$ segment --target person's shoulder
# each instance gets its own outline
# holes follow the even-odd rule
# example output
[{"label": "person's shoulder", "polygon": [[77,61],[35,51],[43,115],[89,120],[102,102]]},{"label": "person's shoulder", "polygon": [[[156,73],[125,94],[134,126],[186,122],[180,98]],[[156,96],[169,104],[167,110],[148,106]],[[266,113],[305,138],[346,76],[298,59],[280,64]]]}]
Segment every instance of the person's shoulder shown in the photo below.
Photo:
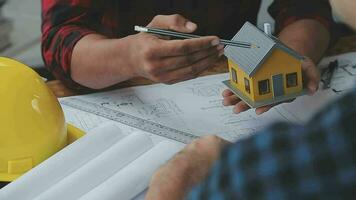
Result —
[{"label": "person's shoulder", "polygon": [[347,93],[342,96],[329,105],[325,107],[321,113],[330,112],[335,112],[336,110],[339,112],[343,112],[344,114],[349,113],[354,113],[352,114],[356,115],[356,86],[354,89]]},{"label": "person's shoulder", "polygon": [[355,124],[356,120],[356,88],[355,88],[332,103],[326,106],[308,123],[307,128],[322,133],[326,133],[337,134],[337,136],[355,138],[356,134],[352,134],[356,126]]}]

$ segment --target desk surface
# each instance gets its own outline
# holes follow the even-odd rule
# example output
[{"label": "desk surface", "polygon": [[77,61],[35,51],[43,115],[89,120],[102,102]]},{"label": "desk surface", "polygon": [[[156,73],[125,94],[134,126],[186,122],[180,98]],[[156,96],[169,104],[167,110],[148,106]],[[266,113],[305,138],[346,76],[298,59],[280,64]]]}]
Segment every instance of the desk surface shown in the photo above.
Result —
[{"label": "desk surface", "polygon": [[[356,51],[356,35],[351,36],[342,38],[338,41],[336,45],[327,52],[327,56],[345,53],[352,51]],[[58,97],[72,96],[78,94],[78,93],[67,88],[59,81],[55,80],[57,81],[51,81],[47,83],[47,84],[55,94]],[[152,84],[153,82],[143,78],[136,78],[119,84],[114,88],[122,88],[134,86]],[[226,61],[222,61],[202,74],[202,76],[227,72],[227,66]]]}]

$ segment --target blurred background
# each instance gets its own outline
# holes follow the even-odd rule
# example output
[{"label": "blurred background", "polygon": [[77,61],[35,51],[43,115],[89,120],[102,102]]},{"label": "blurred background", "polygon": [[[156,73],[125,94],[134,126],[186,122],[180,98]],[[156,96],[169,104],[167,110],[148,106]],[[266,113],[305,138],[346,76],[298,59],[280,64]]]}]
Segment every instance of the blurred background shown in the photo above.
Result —
[{"label": "blurred background", "polygon": [[[14,58],[19,60],[34,68],[43,76],[50,79],[52,78],[44,68],[42,60],[40,48],[41,20],[41,0],[0,0],[0,55]],[[263,28],[263,23],[268,22],[273,24],[273,21],[267,12],[267,8],[273,0],[264,0],[258,18],[258,25]]]},{"label": "blurred background", "polygon": [[41,32],[40,28],[41,22],[41,0],[0,0],[0,5],[3,5],[0,9],[0,38],[5,38],[7,41],[0,40],[0,56],[6,56],[16,58],[30,65],[35,68],[43,67],[43,64],[40,51],[40,36]]}]

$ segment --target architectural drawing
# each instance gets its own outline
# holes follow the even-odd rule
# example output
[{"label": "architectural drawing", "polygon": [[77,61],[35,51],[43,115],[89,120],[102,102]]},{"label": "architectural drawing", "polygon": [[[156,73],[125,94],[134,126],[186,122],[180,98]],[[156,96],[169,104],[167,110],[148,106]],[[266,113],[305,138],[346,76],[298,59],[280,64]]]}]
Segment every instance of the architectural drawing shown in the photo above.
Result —
[{"label": "architectural drawing", "polygon": [[[297,121],[292,117],[289,119],[282,115],[274,109],[261,116],[257,116],[252,110],[237,115],[232,113],[232,108],[223,106],[221,93],[226,87],[220,82],[227,79],[228,74],[220,74],[201,78],[169,86],[160,84],[152,86],[145,86],[123,89],[105,93],[86,95],[79,97],[88,101],[142,118],[162,124],[166,126],[190,133],[197,136],[201,136],[209,134],[215,134],[231,141],[243,135],[247,135],[260,129],[276,121]],[[192,90],[194,85],[197,89]]]},{"label": "architectural drawing", "polygon": [[196,83],[198,84],[193,84],[192,86],[187,88],[193,95],[204,97],[211,97],[215,96],[220,95],[222,91],[220,90],[222,89],[221,84],[214,84],[208,85],[200,83]]}]

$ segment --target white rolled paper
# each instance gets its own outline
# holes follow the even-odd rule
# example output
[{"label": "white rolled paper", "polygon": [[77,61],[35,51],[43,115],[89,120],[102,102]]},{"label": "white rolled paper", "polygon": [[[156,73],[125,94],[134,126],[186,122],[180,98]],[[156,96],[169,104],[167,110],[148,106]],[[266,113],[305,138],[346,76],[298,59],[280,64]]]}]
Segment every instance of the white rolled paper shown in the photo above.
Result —
[{"label": "white rolled paper", "polygon": [[92,131],[80,139],[65,148],[36,167],[15,181],[0,190],[0,199],[13,200],[22,200],[33,199],[64,178],[69,175],[88,162],[116,143],[125,136],[114,124],[109,123],[101,126]]},{"label": "white rolled paper", "polygon": [[114,123],[110,122],[97,128],[42,163],[12,183],[0,190],[0,200],[63,200],[92,199],[109,200],[113,199],[128,200],[135,197],[146,189],[153,173],[164,163],[185,146],[183,144],[171,141],[163,141],[155,145],[149,136],[143,132],[135,132],[129,135],[123,134],[120,128]]},{"label": "white rolled paper", "polygon": [[89,191],[96,187],[119,171],[124,167],[136,159],[145,152],[152,148],[153,144],[149,136],[141,133],[134,133],[122,139],[92,160],[69,175],[53,186],[36,198],[36,200],[64,200],[77,199]]},{"label": "white rolled paper", "polygon": [[147,188],[151,177],[157,169],[171,158],[179,151],[184,147],[184,145],[169,141],[162,141],[140,157],[134,162],[131,163],[109,179],[79,199],[82,200],[118,200],[116,199],[125,200],[129,200],[135,197],[142,192]]}]

